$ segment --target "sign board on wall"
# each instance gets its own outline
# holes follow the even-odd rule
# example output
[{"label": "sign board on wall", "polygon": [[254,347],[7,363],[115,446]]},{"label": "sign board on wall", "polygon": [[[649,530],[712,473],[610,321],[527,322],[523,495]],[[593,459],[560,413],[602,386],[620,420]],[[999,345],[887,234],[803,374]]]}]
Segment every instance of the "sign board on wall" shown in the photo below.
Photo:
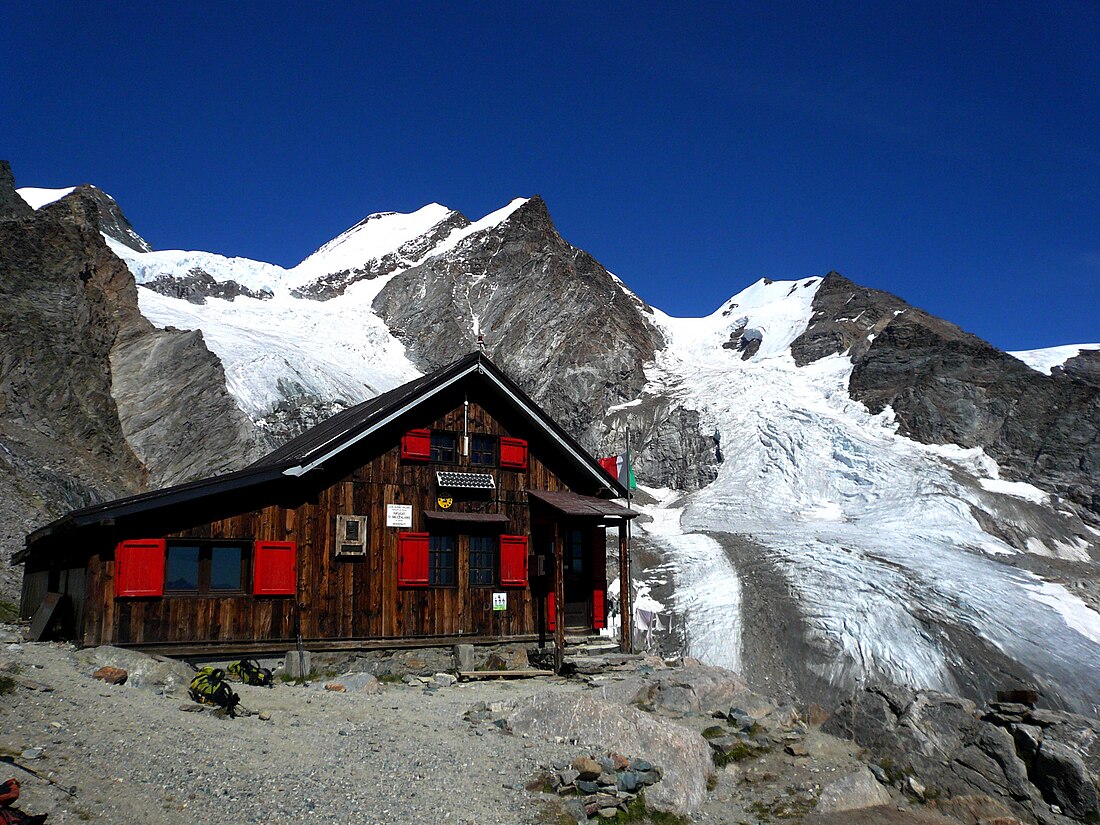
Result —
[{"label": "sign board on wall", "polygon": [[412,505],[407,505],[387,504],[386,509],[386,526],[407,528],[412,526]]},{"label": "sign board on wall", "polygon": [[507,607],[507,592],[493,592],[493,611],[506,611]]}]

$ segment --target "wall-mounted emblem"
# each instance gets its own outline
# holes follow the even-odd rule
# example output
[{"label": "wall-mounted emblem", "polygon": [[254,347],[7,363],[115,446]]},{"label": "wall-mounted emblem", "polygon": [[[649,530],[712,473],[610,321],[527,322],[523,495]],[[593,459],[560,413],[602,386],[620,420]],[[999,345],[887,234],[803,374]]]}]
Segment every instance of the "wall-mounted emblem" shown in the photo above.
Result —
[{"label": "wall-mounted emblem", "polygon": [[441,496],[437,498],[437,504],[441,509],[446,510],[450,508],[453,504],[453,499],[454,498],[450,497]]}]

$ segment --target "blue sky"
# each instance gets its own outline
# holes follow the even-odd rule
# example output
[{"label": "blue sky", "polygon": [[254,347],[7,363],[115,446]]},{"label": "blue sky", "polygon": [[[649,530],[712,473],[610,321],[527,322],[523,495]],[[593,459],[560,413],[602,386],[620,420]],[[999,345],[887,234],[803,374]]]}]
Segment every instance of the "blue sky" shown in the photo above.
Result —
[{"label": "blue sky", "polygon": [[0,154],[12,162],[18,185],[52,187],[92,181],[115,196],[139,232],[157,248],[204,249],[291,265],[371,211],[412,210],[435,200],[477,218],[519,195],[543,194],[563,236],[591,253],[651,303],[676,315],[706,314],[755,279],[806,277],[834,269],[865,285],[886,289],[1009,350],[1100,340],[1100,3],[781,3],[712,5],[551,3],[100,4],[35,2],[9,6],[0,36]]}]

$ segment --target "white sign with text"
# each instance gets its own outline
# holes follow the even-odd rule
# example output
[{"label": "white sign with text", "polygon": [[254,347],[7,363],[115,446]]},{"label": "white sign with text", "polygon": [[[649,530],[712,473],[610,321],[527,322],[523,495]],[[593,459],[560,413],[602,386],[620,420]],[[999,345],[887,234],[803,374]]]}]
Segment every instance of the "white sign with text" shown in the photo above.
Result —
[{"label": "white sign with text", "polygon": [[386,511],[386,523],[387,527],[402,527],[407,528],[412,526],[412,505],[407,505],[387,504]]}]

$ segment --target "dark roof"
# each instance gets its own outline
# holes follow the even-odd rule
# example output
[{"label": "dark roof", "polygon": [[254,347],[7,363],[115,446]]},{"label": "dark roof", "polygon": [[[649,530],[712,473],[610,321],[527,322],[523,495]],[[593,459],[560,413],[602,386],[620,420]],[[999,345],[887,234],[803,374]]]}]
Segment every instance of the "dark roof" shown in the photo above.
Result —
[{"label": "dark roof", "polygon": [[527,489],[528,497],[544,504],[562,515],[581,517],[629,519],[637,517],[638,513],[616,503],[607,500],[566,491],[546,491]]},{"label": "dark roof", "polygon": [[367,435],[384,426],[431,395],[471,375],[483,375],[528,416],[532,424],[541,428],[564,449],[577,465],[590,474],[600,489],[615,497],[625,496],[625,489],[607,474],[591,456],[482,353],[475,352],[431,373],[337,414],[324,421],[245,468],[235,472],[111,501],[74,511],[30,534],[26,540],[26,547],[13,556],[13,563],[23,562],[34,544],[57,533],[165,507],[201,501],[227,492],[300,477],[320,467],[324,461],[356,443]]}]

